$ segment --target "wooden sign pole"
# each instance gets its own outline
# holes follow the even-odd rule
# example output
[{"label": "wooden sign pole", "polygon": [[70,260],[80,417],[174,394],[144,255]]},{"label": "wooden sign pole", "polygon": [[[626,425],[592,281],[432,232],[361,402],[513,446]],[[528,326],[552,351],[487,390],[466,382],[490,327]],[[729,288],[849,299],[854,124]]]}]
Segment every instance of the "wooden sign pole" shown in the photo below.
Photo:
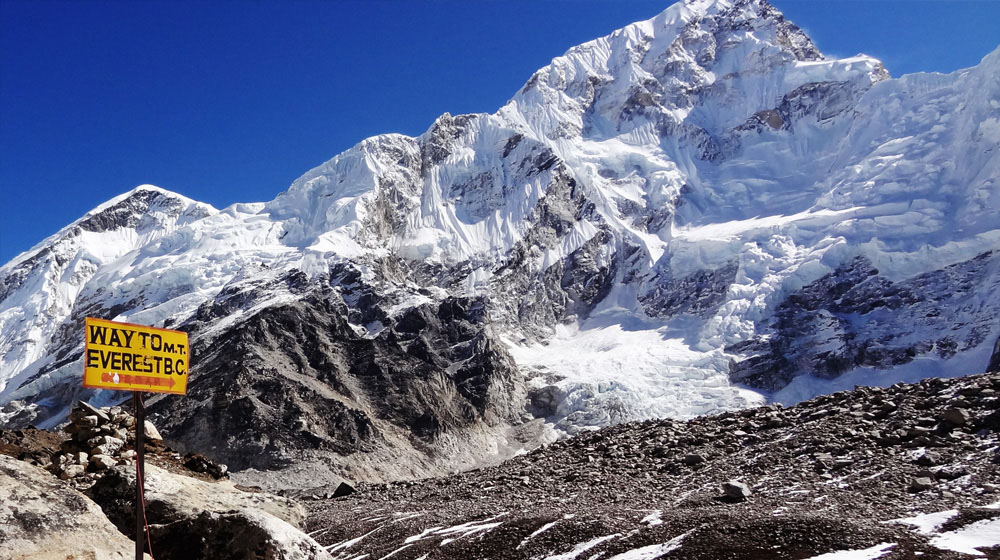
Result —
[{"label": "wooden sign pole", "polygon": [[145,474],[144,457],[144,439],[145,409],[141,399],[141,393],[136,391],[133,395],[133,404],[135,413],[136,445],[136,455],[137,473],[135,502],[136,506],[136,521],[135,556],[136,560],[143,560],[144,548],[146,540],[144,532],[144,525],[143,490]]},{"label": "wooden sign pole", "polygon": [[189,340],[186,332],[107,320],[87,316],[84,320],[84,365],[83,386],[88,388],[123,391],[131,391],[135,423],[136,507],[135,560],[144,560],[144,548],[148,545],[152,556],[150,536],[145,533],[146,523],[144,500],[145,463],[144,458],[145,411],[142,392],[186,394],[190,356]]}]

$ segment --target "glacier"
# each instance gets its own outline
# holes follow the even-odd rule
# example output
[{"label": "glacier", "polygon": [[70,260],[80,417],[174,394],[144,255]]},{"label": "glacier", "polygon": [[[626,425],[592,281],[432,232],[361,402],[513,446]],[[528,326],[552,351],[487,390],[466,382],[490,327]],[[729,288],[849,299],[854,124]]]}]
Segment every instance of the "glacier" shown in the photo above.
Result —
[{"label": "glacier", "polygon": [[[522,374],[527,417],[543,418],[549,438],[622,421],[660,417],[686,418],[774,401],[790,403],[860,384],[884,385],[931,376],[957,376],[985,369],[1000,333],[1000,103],[1000,48],[986,55],[979,65],[949,74],[914,74],[895,78],[873,57],[827,58],[797,26],[764,0],[693,0],[569,50],[538,71],[494,114],[442,115],[419,137],[390,134],[372,137],[304,174],[270,202],[239,203],[220,210],[148,184],[110,200],[0,268],[0,407],[0,423],[24,412],[11,401],[30,403],[36,425],[55,426],[76,397],[102,405],[122,397],[79,388],[84,315],[182,329],[214,299],[246,289],[246,301],[191,335],[206,344],[268,308],[297,301],[302,294],[271,281],[295,271],[314,281],[326,277],[352,312],[351,327],[359,337],[375,338],[411,309],[454,297],[485,298],[488,319]],[[379,314],[368,313],[351,284],[332,281],[340,269],[378,295]],[[863,303],[842,299],[864,284]]]}]

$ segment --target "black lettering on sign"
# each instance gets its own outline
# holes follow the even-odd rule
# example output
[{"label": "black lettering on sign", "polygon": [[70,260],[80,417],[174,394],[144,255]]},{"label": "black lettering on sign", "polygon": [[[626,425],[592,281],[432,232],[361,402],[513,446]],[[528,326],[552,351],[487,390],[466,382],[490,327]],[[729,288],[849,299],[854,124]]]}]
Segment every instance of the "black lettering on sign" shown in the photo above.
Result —
[{"label": "black lettering on sign", "polygon": [[99,326],[94,325],[90,325],[90,340],[97,344],[106,345],[107,328]]},{"label": "black lettering on sign", "polygon": [[158,334],[154,333],[150,335],[150,348],[154,351],[162,351],[162,337]]},{"label": "black lettering on sign", "polygon": [[176,371],[178,375],[183,375],[187,373],[185,366],[185,361],[181,359],[177,359],[175,365]]},{"label": "black lettering on sign", "polygon": [[109,327],[90,325],[90,334],[89,341],[95,344],[125,348],[129,348],[136,333],[135,332]]},{"label": "black lettering on sign", "polygon": [[100,351],[96,349],[87,349],[86,366],[88,368],[94,368],[98,367],[99,359],[99,355]]}]

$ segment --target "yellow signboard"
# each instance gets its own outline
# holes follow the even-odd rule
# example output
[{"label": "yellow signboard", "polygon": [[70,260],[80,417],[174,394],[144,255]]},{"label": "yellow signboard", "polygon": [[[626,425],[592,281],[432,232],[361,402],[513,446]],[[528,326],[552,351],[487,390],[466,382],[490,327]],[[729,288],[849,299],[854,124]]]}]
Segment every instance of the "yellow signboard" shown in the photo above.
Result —
[{"label": "yellow signboard", "polygon": [[186,390],[190,357],[187,333],[178,331],[110,321],[87,317],[85,323],[84,379],[83,386],[91,388],[185,394]]}]

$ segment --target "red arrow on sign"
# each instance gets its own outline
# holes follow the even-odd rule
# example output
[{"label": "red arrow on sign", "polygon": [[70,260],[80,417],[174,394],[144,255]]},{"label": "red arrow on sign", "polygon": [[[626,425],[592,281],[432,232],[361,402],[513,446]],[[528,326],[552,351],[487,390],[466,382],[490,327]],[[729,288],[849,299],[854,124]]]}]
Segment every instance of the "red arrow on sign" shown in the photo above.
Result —
[{"label": "red arrow on sign", "polygon": [[175,378],[171,377],[157,377],[134,375],[126,374],[122,373],[114,374],[110,372],[104,372],[101,377],[102,382],[119,384],[132,385],[160,386],[172,389],[176,384]]}]

